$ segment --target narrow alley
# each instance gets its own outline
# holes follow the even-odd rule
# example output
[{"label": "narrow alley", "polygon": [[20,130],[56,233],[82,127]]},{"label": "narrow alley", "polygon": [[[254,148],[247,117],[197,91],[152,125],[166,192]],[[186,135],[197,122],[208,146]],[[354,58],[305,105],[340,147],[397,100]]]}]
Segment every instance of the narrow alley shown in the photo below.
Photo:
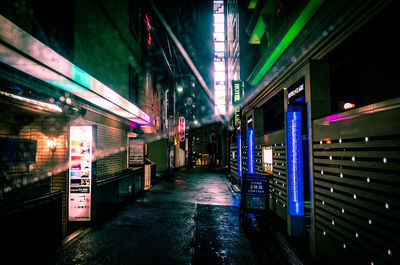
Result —
[{"label": "narrow alley", "polygon": [[56,264],[286,264],[277,246],[273,244],[272,238],[260,234],[255,231],[245,231],[239,221],[239,211],[237,195],[232,192],[231,184],[224,174],[220,173],[199,171],[181,171],[173,177],[163,178],[140,198],[135,202],[127,205],[120,211],[109,219],[94,227],[88,227],[78,236],[70,242],[66,243],[51,263]]}]

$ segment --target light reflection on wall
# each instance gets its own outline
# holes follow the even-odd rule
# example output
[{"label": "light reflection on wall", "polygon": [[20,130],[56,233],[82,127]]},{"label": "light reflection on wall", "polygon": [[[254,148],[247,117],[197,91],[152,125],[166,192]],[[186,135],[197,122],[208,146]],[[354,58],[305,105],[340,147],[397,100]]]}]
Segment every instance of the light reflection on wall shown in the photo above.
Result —
[{"label": "light reflection on wall", "polygon": [[[152,122],[151,117],[136,106],[102,83],[36,39],[4,17],[0,15],[0,40],[6,44],[0,44],[0,62],[4,63],[36,78],[62,89],[86,100],[100,107],[139,124],[148,124]],[[12,50],[9,46],[13,47]]]}]

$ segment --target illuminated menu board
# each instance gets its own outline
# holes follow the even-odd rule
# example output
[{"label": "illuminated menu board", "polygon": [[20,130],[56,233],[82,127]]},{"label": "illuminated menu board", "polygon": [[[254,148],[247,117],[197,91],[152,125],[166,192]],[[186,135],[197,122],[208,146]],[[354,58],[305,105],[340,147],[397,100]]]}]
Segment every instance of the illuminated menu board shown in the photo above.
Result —
[{"label": "illuminated menu board", "polygon": [[273,174],[273,152],[272,147],[265,147],[265,145],[262,149],[262,158],[263,168],[264,172],[271,174]]},{"label": "illuminated menu board", "polygon": [[71,126],[70,131],[70,145],[69,168],[69,208],[68,217],[69,221],[90,221],[91,217],[91,192],[92,170],[92,146],[93,132],[91,126]]}]

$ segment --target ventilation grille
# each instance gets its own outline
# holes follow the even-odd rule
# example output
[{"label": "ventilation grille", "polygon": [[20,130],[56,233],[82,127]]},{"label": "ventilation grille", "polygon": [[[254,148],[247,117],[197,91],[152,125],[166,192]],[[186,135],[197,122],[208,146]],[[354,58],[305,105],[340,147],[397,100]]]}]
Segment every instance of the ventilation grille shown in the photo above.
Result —
[{"label": "ventilation grille", "polygon": [[382,137],[367,137],[347,139],[329,139],[313,142],[315,199],[316,232],[321,243],[328,242],[342,249],[344,253],[335,253],[331,251],[332,255],[337,255],[345,257],[346,253],[351,253],[359,259],[360,264],[395,264],[399,260],[400,252],[400,211],[399,207],[400,185],[400,134]]},{"label": "ventilation grille", "polygon": [[247,147],[247,142],[243,140],[242,141],[242,174],[247,173],[248,169],[247,162],[248,162]]},{"label": "ventilation grille", "polygon": [[262,160],[262,151],[263,147],[272,147],[273,153],[273,173],[269,181],[270,208],[275,211],[278,215],[284,219],[286,219],[287,196],[286,177],[286,158],[285,143],[273,143],[266,145],[255,145],[255,152],[254,156],[255,160],[255,172],[259,174],[266,174]]}]

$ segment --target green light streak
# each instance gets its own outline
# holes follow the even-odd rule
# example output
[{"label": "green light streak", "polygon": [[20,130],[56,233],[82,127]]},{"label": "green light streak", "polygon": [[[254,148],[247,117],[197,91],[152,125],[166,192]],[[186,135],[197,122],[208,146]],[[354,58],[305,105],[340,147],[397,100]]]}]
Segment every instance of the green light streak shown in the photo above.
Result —
[{"label": "green light streak", "polygon": [[67,80],[42,80],[52,85],[62,89],[70,93],[84,92],[88,92],[88,90],[81,86],[71,81]]},{"label": "green light streak", "polygon": [[257,4],[257,0],[250,0],[248,5],[248,9],[254,9],[255,8]]},{"label": "green light streak", "polygon": [[274,64],[280,57],[297,36],[304,27],[322,4],[325,0],[310,0],[310,1],[296,20],[285,35],[281,41],[277,46],[268,59],[252,80],[251,85],[253,86],[259,83],[266,73],[271,69]]},{"label": "green light streak", "polygon": [[263,21],[261,15],[260,18],[259,18],[251,36],[249,40],[249,43],[252,44],[260,44],[260,39],[261,41],[262,36],[264,33],[265,25]]},{"label": "green light streak", "polygon": [[90,75],[78,67],[74,65],[71,65],[71,71],[72,79],[85,87],[92,89],[92,79],[91,75]]}]

